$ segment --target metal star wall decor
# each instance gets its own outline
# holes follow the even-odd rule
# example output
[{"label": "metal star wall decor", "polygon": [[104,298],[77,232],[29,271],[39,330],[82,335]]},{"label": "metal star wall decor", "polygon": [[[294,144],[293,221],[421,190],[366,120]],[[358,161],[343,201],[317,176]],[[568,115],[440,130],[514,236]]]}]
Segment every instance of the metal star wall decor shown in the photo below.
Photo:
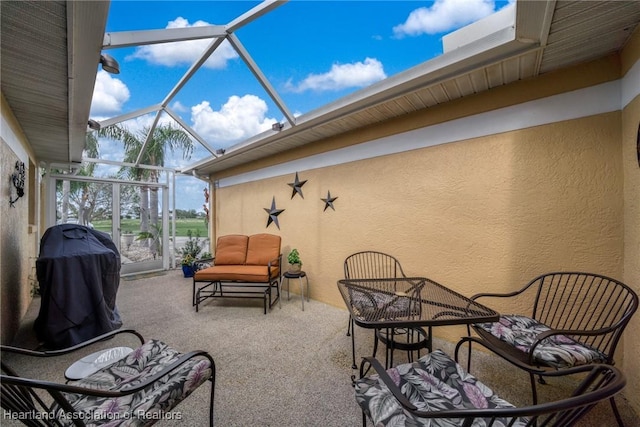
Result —
[{"label": "metal star wall decor", "polygon": [[304,198],[301,187],[307,182],[307,180],[301,181],[299,179],[298,174],[296,171],[295,179],[293,183],[288,183],[288,185],[292,187],[292,194],[291,198],[293,199],[293,198],[296,194],[300,194],[301,197]]},{"label": "metal star wall decor", "polygon": [[326,211],[327,208],[330,207],[335,211],[335,209],[333,205],[333,202],[339,197],[331,197],[330,191],[328,191],[327,196],[327,198],[321,198],[321,200],[325,202],[325,206],[323,211]]},{"label": "metal star wall decor", "polygon": [[277,209],[276,206],[275,197],[273,197],[272,200],[271,208],[263,208],[269,215],[269,219],[268,219],[266,227],[270,227],[268,226],[273,222],[280,230],[278,219],[278,215],[282,213],[285,209]]}]

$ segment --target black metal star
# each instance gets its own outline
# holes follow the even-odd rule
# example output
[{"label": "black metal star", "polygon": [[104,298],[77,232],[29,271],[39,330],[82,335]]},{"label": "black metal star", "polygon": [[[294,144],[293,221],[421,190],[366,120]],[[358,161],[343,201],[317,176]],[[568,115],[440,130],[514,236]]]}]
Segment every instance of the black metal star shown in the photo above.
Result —
[{"label": "black metal star", "polygon": [[263,208],[269,215],[269,219],[268,219],[266,227],[268,227],[272,222],[276,224],[276,225],[280,230],[278,219],[278,215],[282,213],[285,209],[276,209],[275,197],[273,197],[272,201],[271,208]]},{"label": "black metal star", "polygon": [[296,171],[295,179],[293,183],[288,183],[288,185],[292,187],[292,194],[291,198],[293,199],[293,198],[296,194],[300,194],[301,197],[304,198],[301,187],[307,182],[307,180],[301,181],[300,181],[298,177],[298,173]]},{"label": "black metal star", "polygon": [[327,208],[330,207],[335,211],[335,209],[333,205],[333,202],[339,197],[331,197],[330,191],[328,191],[327,198],[321,198],[321,200],[325,202],[325,206],[323,211],[326,211]]}]

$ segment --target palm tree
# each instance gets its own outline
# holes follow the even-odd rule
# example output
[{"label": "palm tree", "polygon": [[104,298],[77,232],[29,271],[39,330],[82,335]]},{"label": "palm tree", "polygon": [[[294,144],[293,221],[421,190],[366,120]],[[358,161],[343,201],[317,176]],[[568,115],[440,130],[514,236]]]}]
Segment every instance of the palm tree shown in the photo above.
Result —
[{"label": "palm tree", "polygon": [[[92,214],[95,207],[95,197],[91,198],[89,193],[91,184],[85,182],[81,182],[82,190],[82,195],[78,207],[78,222],[84,225],[89,225]],[[92,132],[87,134],[84,154],[92,158],[99,158],[99,144],[95,134]],[[96,164],[91,162],[83,165],[78,174],[82,176],[93,176]]]},{"label": "palm tree", "polygon": [[[63,223],[67,222],[69,209],[69,203],[71,195],[81,189],[82,193],[79,199],[77,213],[78,223],[85,225],[89,224],[93,208],[95,207],[95,200],[90,200],[89,188],[89,184],[85,182],[75,182],[72,184],[70,180],[62,180],[62,206],[61,219]],[[99,144],[97,139],[94,134],[91,132],[86,134],[86,141],[85,148],[83,155],[95,158],[99,157]],[[95,169],[95,163],[88,163],[83,165],[74,175],[87,176],[92,176]],[[65,173],[64,170],[59,172]]]},{"label": "palm tree", "polygon": [[[183,159],[189,159],[193,153],[194,145],[187,133],[180,129],[172,127],[169,123],[155,127],[140,159],[140,164],[156,166],[165,166],[167,151],[173,153],[177,150],[181,150]],[[157,232],[160,228],[158,223],[159,219],[157,187],[140,186],[140,231],[146,235],[152,234],[154,238],[152,252],[156,254],[158,247]],[[123,142],[125,151],[124,161],[130,163],[136,162],[146,139],[150,132],[150,128],[146,127],[137,133],[133,133],[123,126],[119,125],[113,125],[100,130],[99,135]],[[134,167],[132,168],[124,168],[120,171],[137,181],[159,182],[160,174],[159,170]]]}]

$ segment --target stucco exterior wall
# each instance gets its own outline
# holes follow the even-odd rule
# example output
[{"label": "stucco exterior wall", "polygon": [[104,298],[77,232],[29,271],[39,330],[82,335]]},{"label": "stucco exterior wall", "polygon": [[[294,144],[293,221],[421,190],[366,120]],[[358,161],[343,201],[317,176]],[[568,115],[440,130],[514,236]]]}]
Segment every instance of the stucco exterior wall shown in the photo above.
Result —
[{"label": "stucco exterior wall", "polygon": [[[30,233],[29,220],[29,201],[32,196],[33,188],[29,181],[30,171],[30,157],[24,143],[24,138],[4,98],[2,98],[2,135],[0,145],[0,156],[1,174],[0,185],[2,197],[0,204],[0,277],[1,341],[3,345],[9,343],[18,329],[20,321],[25,313],[31,300],[31,288],[34,278],[34,269],[36,254],[34,234]],[[11,207],[9,203],[9,196],[15,198],[16,192],[12,185],[11,176],[15,169],[15,165],[18,160],[24,162],[26,171],[25,182],[25,195]]]},{"label": "stucco exterior wall", "polygon": [[[624,109],[622,113],[622,148],[624,179],[624,265],[623,281],[640,294],[640,165],[638,140],[640,136],[640,96],[636,96]],[[637,413],[640,413],[640,396],[637,392],[640,388],[640,313],[636,313],[632,319],[625,333],[623,352],[623,366],[627,379],[627,390],[635,390],[637,393],[625,393]],[[624,71],[629,71],[633,66],[638,67],[640,55],[640,30],[636,30],[634,37],[622,54]],[[635,85],[640,85],[637,80]]]},{"label": "stucco exterior wall", "polygon": [[[619,111],[606,114],[334,166],[300,172],[300,180],[309,180],[303,187],[304,199],[299,196],[291,197],[291,189],[287,184],[294,181],[294,174],[218,189],[216,193],[217,234],[271,232],[282,236],[284,256],[293,247],[298,248],[310,278],[312,298],[337,306],[344,306],[335,282],[343,276],[343,261],[349,254],[362,250],[378,250],[397,256],[408,275],[426,276],[466,295],[488,290],[510,292],[538,274],[563,269],[592,271],[620,278],[622,274],[623,201]],[[265,228],[272,197],[284,212],[279,215],[280,231],[273,224]],[[438,328],[437,334],[455,340],[462,331],[451,328]],[[335,210],[325,209],[321,198],[326,198],[328,190],[335,198]]]}]

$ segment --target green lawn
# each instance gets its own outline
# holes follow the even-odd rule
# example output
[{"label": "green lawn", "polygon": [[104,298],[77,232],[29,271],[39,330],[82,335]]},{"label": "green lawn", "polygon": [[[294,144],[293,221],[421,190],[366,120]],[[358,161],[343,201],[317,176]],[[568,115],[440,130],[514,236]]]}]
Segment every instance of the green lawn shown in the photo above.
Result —
[{"label": "green lawn", "polygon": [[[191,230],[195,238],[197,232],[199,231],[201,237],[208,237],[208,230],[207,226],[202,218],[197,218],[193,219],[176,219],[176,236],[187,236],[187,231]],[[139,231],[139,220],[135,219],[121,219],[121,228],[123,232],[130,231],[136,235]],[[111,220],[98,220],[93,222],[94,228],[101,231],[107,232],[111,232]]]}]

